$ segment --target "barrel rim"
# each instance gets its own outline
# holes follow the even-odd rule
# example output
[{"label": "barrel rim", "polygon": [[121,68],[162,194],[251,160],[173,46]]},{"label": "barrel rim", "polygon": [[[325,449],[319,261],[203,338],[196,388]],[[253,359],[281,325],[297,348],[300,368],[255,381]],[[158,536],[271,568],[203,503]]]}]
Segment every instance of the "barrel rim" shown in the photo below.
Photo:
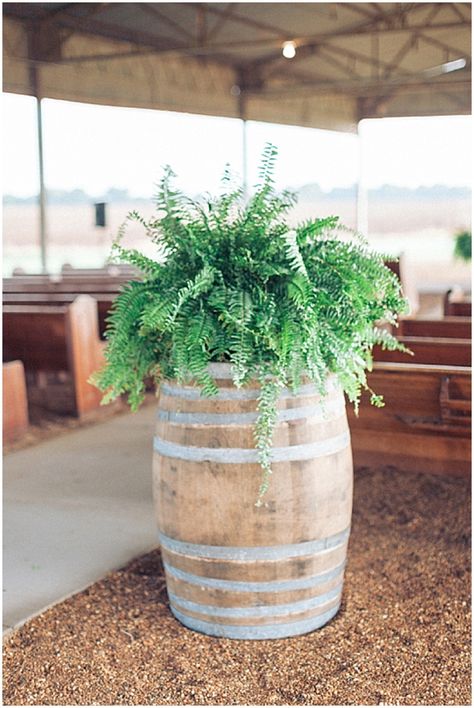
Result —
[{"label": "barrel rim", "polygon": [[[207,373],[215,380],[228,381],[233,384],[233,364],[225,362],[210,362],[206,368]],[[179,383],[177,379],[172,377],[162,379],[161,385],[166,384],[170,385],[176,388],[180,387],[188,389],[199,389],[203,388],[192,378],[192,374],[190,373],[190,379]],[[301,381],[298,387],[294,389],[281,389],[284,391],[291,391],[292,395],[298,396],[301,389],[309,386],[313,386],[316,392],[321,396],[321,391],[317,384],[312,380],[308,373],[303,371],[301,377]],[[323,383],[326,395],[333,391],[342,390],[342,387],[336,374],[332,373],[328,373]],[[261,390],[259,381],[254,377],[246,383],[240,386],[231,386],[240,390],[246,390],[257,385],[256,392]],[[274,376],[267,375],[265,379],[274,379]],[[232,387],[226,387],[225,391]]]},{"label": "barrel rim", "polygon": [[[207,370],[210,375],[217,379],[233,379],[233,369],[236,367],[230,362],[210,362],[207,367]],[[337,376],[334,374],[328,374],[327,379],[332,380],[337,380]],[[306,372],[302,372],[302,377],[308,376]]]}]

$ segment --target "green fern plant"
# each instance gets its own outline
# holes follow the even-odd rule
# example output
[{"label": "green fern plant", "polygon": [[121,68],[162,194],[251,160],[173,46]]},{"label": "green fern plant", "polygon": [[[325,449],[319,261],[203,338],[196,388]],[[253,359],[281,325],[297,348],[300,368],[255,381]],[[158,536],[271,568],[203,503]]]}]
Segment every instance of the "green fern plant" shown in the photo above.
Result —
[{"label": "green fern plant", "polygon": [[464,231],[458,232],[455,236],[455,241],[454,254],[457,259],[463,260],[467,262],[471,261],[472,255],[472,236],[470,231]]},{"label": "green fern plant", "polygon": [[375,325],[381,320],[395,324],[397,315],[408,310],[396,276],[383,263],[389,257],[373,252],[363,237],[341,226],[337,217],[314,219],[291,229],[285,218],[296,199],[290,192],[276,193],[273,178],[277,149],[267,144],[262,157],[259,182],[253,195],[245,205],[241,188],[234,185],[229,170],[224,174],[222,194],[192,201],[173,186],[174,175],[169,167],[165,172],[156,196],[157,216],[146,222],[134,211],[127,218],[141,223],[157,249],[156,261],[122,246],[123,228],[113,247],[113,258],[137,266],[143,274],[143,280],[129,283],[117,297],[107,324],[106,365],[92,380],[105,394],[104,403],[126,393],[134,411],[143,399],[146,379],[152,376],[157,383],[165,377],[197,382],[204,395],[212,396],[218,389],[207,367],[210,362],[231,362],[235,386],[241,386],[254,377],[261,383],[255,439],[263,474],[257,501],[259,506],[270,482],[272,437],[277,418],[276,402],[281,388],[289,386],[296,391],[304,374],[324,393],[327,375],[335,374],[356,410],[362,389],[370,390],[373,405],[382,406],[384,401],[367,387],[366,372],[372,365],[372,347],[377,344],[390,349],[404,349],[391,334]]}]

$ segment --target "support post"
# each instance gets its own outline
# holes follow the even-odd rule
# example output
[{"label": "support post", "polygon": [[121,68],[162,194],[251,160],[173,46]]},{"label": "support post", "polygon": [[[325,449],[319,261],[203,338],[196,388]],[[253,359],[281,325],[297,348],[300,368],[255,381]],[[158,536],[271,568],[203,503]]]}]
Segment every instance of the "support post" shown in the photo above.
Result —
[{"label": "support post", "polygon": [[243,118],[242,139],[243,163],[243,191],[244,199],[247,200],[248,194],[248,159],[247,136],[247,120]]},{"label": "support post", "polygon": [[359,120],[358,127],[358,143],[359,153],[358,157],[359,167],[359,174],[357,188],[357,230],[368,238],[368,194],[366,176],[366,171],[365,156],[363,136],[363,130],[361,130],[361,123]]},{"label": "support post", "polygon": [[30,81],[33,94],[36,99],[37,132],[38,146],[39,178],[39,217],[40,241],[41,269],[43,273],[47,273],[47,240],[46,217],[46,192],[44,176],[43,136],[42,106],[39,91],[39,87],[37,67],[32,63],[30,66]]},{"label": "support post", "polygon": [[242,122],[242,164],[243,176],[242,174],[243,182],[243,197],[246,202],[248,195],[248,156],[247,133],[247,129],[246,108],[244,95],[242,89],[239,95],[239,115]]}]

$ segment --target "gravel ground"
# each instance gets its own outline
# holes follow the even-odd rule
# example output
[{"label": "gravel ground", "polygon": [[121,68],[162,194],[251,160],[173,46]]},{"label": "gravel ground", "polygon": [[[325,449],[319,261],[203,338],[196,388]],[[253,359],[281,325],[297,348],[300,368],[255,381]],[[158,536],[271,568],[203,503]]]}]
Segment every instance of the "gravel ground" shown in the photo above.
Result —
[{"label": "gravel ground", "polygon": [[420,475],[403,475],[392,469],[362,470],[356,476],[353,525],[342,610],[328,626],[308,635],[292,639],[254,642],[212,638],[187,630],[171,617],[168,607],[159,550],[146,555],[27,623],[4,642],[3,703],[9,705],[118,705],[284,705],[471,705],[470,587],[470,517],[469,488],[467,480]]}]

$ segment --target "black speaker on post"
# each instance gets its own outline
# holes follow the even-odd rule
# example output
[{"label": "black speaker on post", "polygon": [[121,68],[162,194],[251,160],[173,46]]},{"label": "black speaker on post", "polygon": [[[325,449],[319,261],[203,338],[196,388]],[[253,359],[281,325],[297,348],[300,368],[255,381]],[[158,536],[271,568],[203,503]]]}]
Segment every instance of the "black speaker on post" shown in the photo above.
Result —
[{"label": "black speaker on post", "polygon": [[94,203],[95,211],[95,225],[98,227],[106,227],[106,202]]}]

